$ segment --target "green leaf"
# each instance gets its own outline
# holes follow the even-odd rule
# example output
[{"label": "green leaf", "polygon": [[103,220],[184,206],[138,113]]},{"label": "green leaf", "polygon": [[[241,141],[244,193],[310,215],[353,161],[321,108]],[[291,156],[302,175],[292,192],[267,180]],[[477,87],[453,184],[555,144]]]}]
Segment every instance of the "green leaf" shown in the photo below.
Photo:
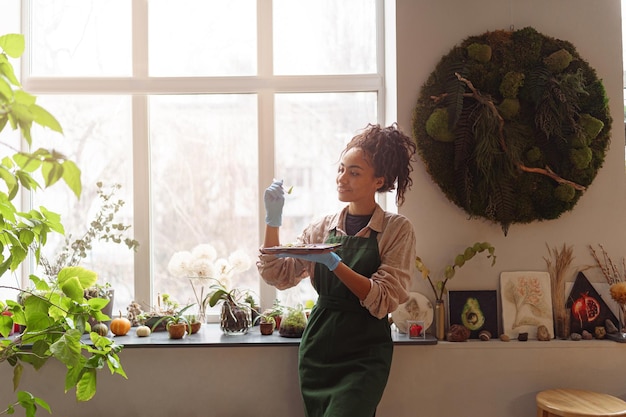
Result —
[{"label": "green leaf", "polygon": [[42,107],[36,104],[32,104],[29,109],[32,114],[34,118],[34,122],[44,127],[48,127],[52,130],[62,134],[63,130],[60,124],[56,118],[50,113]]},{"label": "green leaf", "polygon": [[34,397],[36,404],[38,405],[47,411],[48,411],[48,413],[52,414],[51,408],[50,407],[48,403],[42,399],[38,397]]},{"label": "green leaf", "polygon": [[93,271],[87,269],[80,266],[75,266],[71,267],[66,267],[61,270],[58,275],[57,280],[59,285],[63,285],[64,282],[74,277],[78,278],[78,280],[82,289],[83,290],[92,286],[96,284],[98,278],[97,274]]},{"label": "green leaf", "polygon": [[83,374],[80,379],[76,387],[76,399],[79,401],[89,401],[95,395],[96,391],[96,369],[87,369]]},{"label": "green leaf", "polygon": [[77,366],[80,362],[81,357],[81,351],[80,336],[78,339],[69,335],[73,332],[73,329],[64,334],[54,343],[50,346],[50,350],[54,357],[69,367]]},{"label": "green leaf", "polygon": [[13,58],[19,58],[23,53],[25,49],[25,44],[24,35],[20,34],[7,34],[0,37],[0,46],[7,55]]},{"label": "green leaf", "polygon": [[31,173],[38,169],[41,165],[41,160],[35,154],[20,152],[13,156],[13,160],[17,165],[20,168],[24,171]]},{"label": "green leaf", "polygon": [[79,280],[77,276],[72,276],[67,279],[61,284],[61,288],[64,294],[79,304],[83,300],[84,294],[84,290],[81,285]]},{"label": "green leaf", "polygon": [[2,96],[3,97],[5,101],[10,102],[13,100],[14,94],[13,90],[8,82],[2,77],[0,77],[0,96]]},{"label": "green leaf", "polygon": [[20,104],[25,110],[27,110],[29,115],[31,114],[30,111],[31,106],[35,105],[36,101],[36,97],[33,95],[23,90],[15,90],[14,92],[15,98],[15,102]]},{"label": "green leaf", "polygon": [[69,188],[73,191],[77,198],[79,198],[81,194],[82,190],[81,177],[81,171],[74,162],[67,160],[63,164],[63,178]]},{"label": "green leaf", "polygon": [[56,161],[49,161],[45,160],[42,164],[41,172],[44,179],[45,187],[49,187],[55,184],[58,180],[62,178],[63,174],[63,166]]},{"label": "green leaf", "polygon": [[0,166],[0,178],[3,179],[7,187],[8,193],[8,199],[11,200],[16,196],[19,189],[16,178],[14,177],[12,173],[7,170],[4,166]]},{"label": "green leaf", "polygon": [[14,367],[13,376],[13,390],[17,389],[21,380],[22,372],[23,374],[23,366],[20,362]]},{"label": "green leaf", "polygon": [[[20,85],[19,81],[15,75],[13,66],[5,58],[4,60],[0,60],[0,74],[4,75],[8,81],[14,85],[19,87]],[[0,57],[5,57],[4,55],[0,55]]]},{"label": "green leaf", "polygon": [[13,324],[13,319],[11,316],[5,315],[0,315],[0,336],[4,337],[8,337],[12,330]]}]

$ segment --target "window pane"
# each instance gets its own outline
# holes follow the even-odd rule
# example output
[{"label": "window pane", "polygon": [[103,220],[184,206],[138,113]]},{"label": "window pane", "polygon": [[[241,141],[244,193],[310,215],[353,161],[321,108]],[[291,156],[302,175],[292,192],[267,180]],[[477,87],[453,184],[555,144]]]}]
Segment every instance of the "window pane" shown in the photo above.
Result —
[{"label": "window pane", "polygon": [[[337,199],[335,180],[341,151],[351,138],[369,123],[376,123],[376,93],[318,93],[314,94],[281,94],[276,96],[276,177],[284,179],[285,187],[293,187],[292,193],[286,196],[281,233],[281,243],[294,242],[296,238],[309,223],[317,217],[338,211],[345,205]],[[298,286],[300,302],[309,299],[316,299],[308,280]]]},{"label": "window pane", "polygon": [[[115,223],[133,225],[132,150],[130,96],[40,96],[37,101],[58,119],[64,130],[64,136],[38,127],[33,128],[33,148],[53,148],[77,164],[81,171],[82,193],[78,200],[65,184],[60,182],[47,189],[33,193],[34,207],[44,206],[48,209],[61,214],[66,234],[73,241],[84,236],[102,205],[97,193],[96,182],[101,181],[107,186],[118,183],[122,186],[115,194],[114,200],[122,199],[124,204],[115,217]],[[133,298],[134,290],[134,252],[122,244],[94,240],[92,250],[87,251],[87,257],[80,261],[80,265],[98,272],[100,284],[110,282],[115,290],[114,311],[124,311]],[[49,240],[42,252],[52,263],[65,243],[62,235],[49,235]],[[133,237],[132,226],[128,234]]]},{"label": "window pane", "polygon": [[131,2],[126,0],[66,0],[62,2],[43,0],[32,0],[31,32],[32,36],[32,61],[31,76],[129,76],[132,70]]},{"label": "window pane", "polygon": [[[218,258],[226,258],[236,250],[244,250],[253,263],[258,255],[258,176],[257,95],[186,95],[182,96],[155,96],[150,98],[151,177],[153,223],[152,227],[154,286],[156,292],[169,294],[182,305],[196,302],[189,280],[172,276],[167,268],[170,259],[175,252],[190,251],[198,244],[210,244],[216,249]],[[249,269],[232,277],[232,285],[241,288],[250,288],[258,295],[259,283],[256,267],[251,263]]]},{"label": "window pane", "polygon": [[221,0],[188,0],[176,3],[174,8],[172,0],[149,0],[149,71],[151,76],[231,76],[256,74],[256,0],[225,1]]},{"label": "window pane", "polygon": [[277,75],[315,74],[319,75],[334,74],[376,73],[376,13],[375,0],[274,0],[274,70]]}]

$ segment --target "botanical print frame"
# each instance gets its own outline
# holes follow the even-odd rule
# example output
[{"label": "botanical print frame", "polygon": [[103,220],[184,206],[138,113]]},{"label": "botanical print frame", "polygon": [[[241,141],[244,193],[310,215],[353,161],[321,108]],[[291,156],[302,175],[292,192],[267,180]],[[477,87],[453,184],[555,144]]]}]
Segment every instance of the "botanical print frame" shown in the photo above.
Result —
[{"label": "botanical print frame", "polygon": [[537,329],[540,325],[545,325],[551,338],[554,338],[554,327],[551,294],[551,280],[549,272],[533,271],[516,271],[514,272],[502,272],[500,278],[500,289],[502,308],[503,330],[506,335],[512,338],[517,338],[520,333],[528,333],[528,339],[536,339]]},{"label": "botanical print frame", "polygon": [[479,333],[483,330],[488,330],[494,338],[498,336],[498,329],[497,290],[477,290],[473,291],[448,291],[449,309],[449,319],[450,325],[457,324],[462,325],[470,330],[470,338],[475,339],[479,339]]}]

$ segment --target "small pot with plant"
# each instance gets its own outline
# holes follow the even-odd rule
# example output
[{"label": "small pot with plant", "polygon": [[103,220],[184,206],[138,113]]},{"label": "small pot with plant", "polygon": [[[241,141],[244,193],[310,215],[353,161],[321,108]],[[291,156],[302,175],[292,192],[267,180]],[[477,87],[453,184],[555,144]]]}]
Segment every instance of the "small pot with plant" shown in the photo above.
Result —
[{"label": "small pot with plant", "polygon": [[258,324],[261,335],[270,335],[274,332],[276,325],[275,319],[271,316],[263,314],[259,314],[256,319],[256,324]]},{"label": "small pot with plant", "polygon": [[275,299],[272,307],[263,311],[262,314],[263,315],[273,318],[275,322],[275,328],[280,328],[282,317],[284,310],[284,306],[282,306],[279,300]]},{"label": "small pot with plant", "polygon": [[199,320],[197,315],[193,314],[190,314],[185,316],[189,324],[191,329],[190,334],[196,334],[201,328],[202,322]]},{"label": "small pot with plant", "polygon": [[165,331],[167,322],[165,319],[168,317],[174,316],[179,307],[179,303],[172,298],[169,294],[164,293],[157,296],[157,305],[144,312],[137,303],[132,303],[127,308],[130,317],[138,324],[149,326],[154,331]]},{"label": "small pot with plant", "polygon": [[175,311],[172,315],[162,317],[153,325],[152,332],[158,326],[162,323],[165,323],[165,326],[171,339],[182,339],[187,333],[191,334],[192,330],[191,325],[189,321],[183,313],[195,304],[190,304],[179,310]]}]

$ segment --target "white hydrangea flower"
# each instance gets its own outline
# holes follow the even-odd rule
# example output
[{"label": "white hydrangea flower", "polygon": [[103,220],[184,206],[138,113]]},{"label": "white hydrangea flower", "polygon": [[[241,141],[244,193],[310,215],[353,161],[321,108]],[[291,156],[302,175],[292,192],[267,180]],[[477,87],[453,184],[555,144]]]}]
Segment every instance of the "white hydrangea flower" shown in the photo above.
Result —
[{"label": "white hydrangea flower", "polygon": [[168,264],[168,270],[173,276],[178,277],[183,277],[188,276],[191,270],[192,255],[191,252],[184,251],[174,253],[170,260]]}]

